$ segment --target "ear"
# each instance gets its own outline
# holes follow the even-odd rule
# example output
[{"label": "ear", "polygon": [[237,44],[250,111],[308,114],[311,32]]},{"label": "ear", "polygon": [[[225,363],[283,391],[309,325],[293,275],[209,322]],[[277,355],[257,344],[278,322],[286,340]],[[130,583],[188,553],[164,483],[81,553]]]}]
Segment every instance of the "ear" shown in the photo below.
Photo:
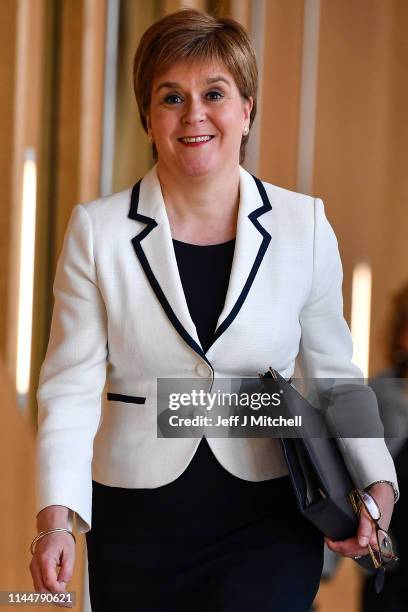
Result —
[{"label": "ear", "polygon": [[154,138],[151,125],[150,118],[147,114],[145,117],[146,121],[147,131],[147,134],[149,139],[151,143],[154,143]]},{"label": "ear", "polygon": [[243,102],[244,116],[244,120],[249,122],[250,118],[250,116],[253,106],[253,99],[254,98],[250,97],[248,98],[244,98]]}]

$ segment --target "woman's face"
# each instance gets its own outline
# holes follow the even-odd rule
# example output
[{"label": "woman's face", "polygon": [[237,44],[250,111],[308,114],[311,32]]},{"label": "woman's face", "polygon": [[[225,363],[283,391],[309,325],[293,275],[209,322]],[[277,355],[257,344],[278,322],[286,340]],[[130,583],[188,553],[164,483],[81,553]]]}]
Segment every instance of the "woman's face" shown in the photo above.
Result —
[{"label": "woman's face", "polygon": [[176,65],[154,79],[152,87],[150,113],[147,119],[149,130],[158,152],[158,165],[166,171],[191,177],[208,175],[213,172],[229,170],[238,166],[240,147],[244,129],[249,125],[252,100],[243,99],[231,74],[222,63],[199,63],[183,62]]}]

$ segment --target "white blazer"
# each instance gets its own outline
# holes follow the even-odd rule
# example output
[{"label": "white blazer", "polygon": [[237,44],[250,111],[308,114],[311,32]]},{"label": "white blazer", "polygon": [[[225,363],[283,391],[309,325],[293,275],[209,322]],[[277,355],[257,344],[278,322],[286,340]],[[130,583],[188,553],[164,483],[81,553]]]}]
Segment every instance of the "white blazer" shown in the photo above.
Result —
[{"label": "white blazer", "polygon": [[[66,505],[83,533],[91,528],[92,478],[104,485],[133,488],[156,488],[175,480],[186,468],[193,457],[200,440],[196,438],[157,438],[156,378],[225,377],[254,376],[272,366],[288,379],[298,364],[304,377],[362,377],[362,373],[352,362],[352,340],[342,312],[342,267],[335,235],[326,218],[322,201],[262,182],[240,167],[240,200],[234,257],[225,304],[219,317],[213,344],[204,354],[188,309],[179,276],[168,219],[155,167],[132,188],[73,208],[57,267],[54,285],[55,303],[48,349],[41,370],[37,395],[39,411],[37,485],[37,512],[51,504]],[[223,468],[244,480],[259,481],[288,474],[278,440],[269,438],[208,438],[209,445]],[[377,479],[397,482],[393,461],[382,439],[346,439],[341,440],[343,456],[358,486],[367,486]]]}]

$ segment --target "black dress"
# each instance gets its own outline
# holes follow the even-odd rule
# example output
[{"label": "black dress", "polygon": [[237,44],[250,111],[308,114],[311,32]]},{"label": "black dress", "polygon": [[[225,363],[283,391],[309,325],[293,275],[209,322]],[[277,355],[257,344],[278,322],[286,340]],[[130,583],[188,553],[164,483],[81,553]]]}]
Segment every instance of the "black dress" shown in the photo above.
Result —
[{"label": "black dress", "polygon": [[[186,469],[175,481],[155,489],[130,489],[111,487],[93,481],[92,528],[86,535],[92,612],[308,612],[319,585],[323,561],[323,536],[300,515],[288,476],[257,482],[246,481],[232,475],[221,466],[213,454],[206,440],[202,438],[194,457]],[[192,245],[173,240],[181,280],[188,306],[204,351],[211,345],[218,317],[224,304],[233,256],[235,241],[209,246]]]}]

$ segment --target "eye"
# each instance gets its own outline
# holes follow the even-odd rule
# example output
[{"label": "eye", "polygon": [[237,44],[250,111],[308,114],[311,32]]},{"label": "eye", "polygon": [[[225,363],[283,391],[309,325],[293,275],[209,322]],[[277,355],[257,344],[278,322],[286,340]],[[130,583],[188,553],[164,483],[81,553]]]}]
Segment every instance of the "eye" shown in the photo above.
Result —
[{"label": "eye", "polygon": [[181,100],[182,102],[182,98],[177,94],[171,94],[167,96],[166,97],[164,100],[165,103],[172,105],[180,103]]},{"label": "eye", "polygon": [[224,96],[222,92],[216,90],[212,90],[206,94],[207,98],[211,101],[217,101],[223,98]]}]

